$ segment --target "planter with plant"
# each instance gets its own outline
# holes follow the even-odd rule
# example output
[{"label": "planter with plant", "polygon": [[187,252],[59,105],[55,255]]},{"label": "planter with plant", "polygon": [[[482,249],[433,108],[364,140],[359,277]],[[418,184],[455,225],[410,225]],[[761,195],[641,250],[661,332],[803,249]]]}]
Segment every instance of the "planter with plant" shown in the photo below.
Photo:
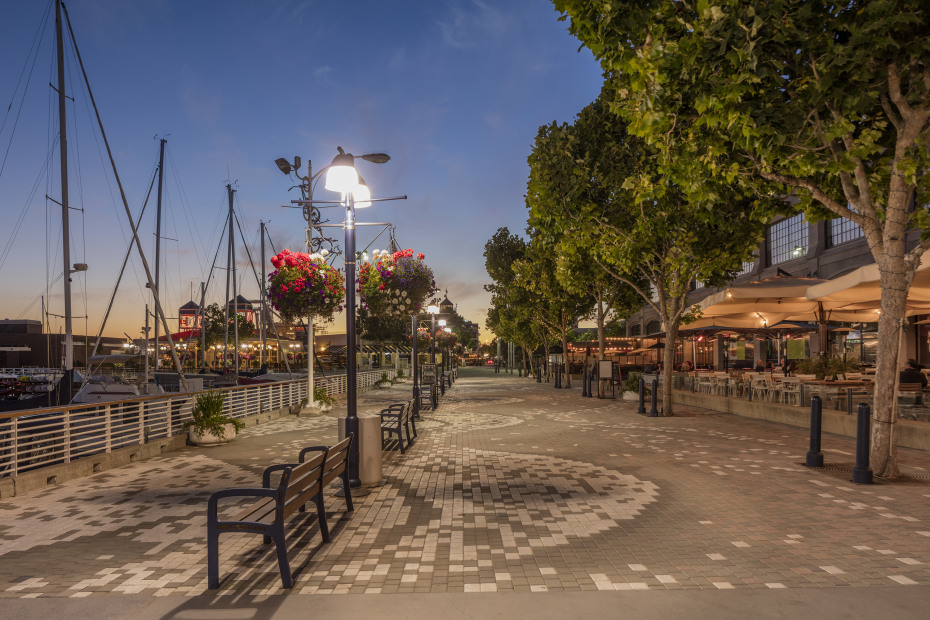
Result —
[{"label": "planter with plant", "polygon": [[196,396],[195,404],[192,410],[192,419],[184,423],[182,427],[187,429],[189,440],[196,445],[206,446],[213,445],[222,445],[233,439],[239,431],[245,426],[243,422],[225,415],[223,409],[225,394],[211,389]]},{"label": "planter with plant", "polygon": [[314,385],[314,406],[322,412],[327,412],[331,410],[337,399],[328,395],[326,387],[319,385]]},{"label": "planter with plant", "polygon": [[858,360],[845,360],[835,357],[829,357],[825,359],[804,359],[797,362],[795,370],[795,374],[814,374],[818,380],[834,380],[848,372],[857,372],[861,371],[862,367]]},{"label": "planter with plant", "polygon": [[623,400],[631,401],[638,400],[639,396],[638,392],[639,390],[639,381],[641,377],[641,373],[630,373],[626,379],[620,386],[622,391],[621,396]]},{"label": "planter with plant", "polygon": [[380,378],[373,383],[376,388],[383,388],[388,387],[394,383],[391,380],[388,376],[387,372],[383,372]]}]

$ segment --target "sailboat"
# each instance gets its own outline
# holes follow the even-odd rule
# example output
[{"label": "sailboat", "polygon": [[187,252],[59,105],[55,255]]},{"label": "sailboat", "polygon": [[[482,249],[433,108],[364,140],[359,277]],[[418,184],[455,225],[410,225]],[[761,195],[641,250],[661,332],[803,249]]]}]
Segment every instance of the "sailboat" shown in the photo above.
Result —
[{"label": "sailboat", "polygon": [[85,270],[88,266],[81,264],[71,265],[69,214],[68,151],[66,112],[67,95],[66,90],[64,52],[64,29],[66,24],[77,62],[82,74],[114,177],[118,186],[121,200],[131,228],[133,241],[142,262],[149,288],[153,291],[156,320],[160,320],[165,331],[175,369],[179,375],[183,375],[181,364],[168,327],[167,319],[160,304],[157,284],[143,252],[138,232],[138,225],[133,219],[115,163],[85,71],[66,9],[61,0],[55,0],[57,75],[61,192],[62,256],[64,273],[63,282],[64,306],[64,355],[61,379],[48,392],[37,393],[34,397],[0,401],[0,412],[65,405],[73,401],[80,378],[76,375],[74,367],[74,343],[72,323],[71,274]]}]

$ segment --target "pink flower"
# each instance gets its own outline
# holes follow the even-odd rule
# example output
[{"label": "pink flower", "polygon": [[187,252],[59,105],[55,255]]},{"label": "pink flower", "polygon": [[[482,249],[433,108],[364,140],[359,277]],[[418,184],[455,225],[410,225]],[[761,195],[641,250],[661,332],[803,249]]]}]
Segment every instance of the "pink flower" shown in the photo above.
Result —
[{"label": "pink flower", "polygon": [[422,260],[426,257],[425,256],[423,253],[418,253],[417,255],[417,259]]}]

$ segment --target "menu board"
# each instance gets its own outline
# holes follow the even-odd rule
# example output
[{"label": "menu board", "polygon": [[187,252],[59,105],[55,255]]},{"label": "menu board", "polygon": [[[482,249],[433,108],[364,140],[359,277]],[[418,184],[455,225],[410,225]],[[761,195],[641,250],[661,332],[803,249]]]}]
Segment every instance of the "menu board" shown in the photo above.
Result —
[{"label": "menu board", "polygon": [[427,385],[437,384],[437,364],[423,364],[421,367],[421,383]]},{"label": "menu board", "polygon": [[735,360],[745,360],[746,348],[746,342],[741,340],[736,342],[736,351]]},{"label": "menu board", "polygon": [[786,341],[787,355],[788,359],[804,359],[807,357],[806,352],[806,341],[801,339],[790,339]]}]

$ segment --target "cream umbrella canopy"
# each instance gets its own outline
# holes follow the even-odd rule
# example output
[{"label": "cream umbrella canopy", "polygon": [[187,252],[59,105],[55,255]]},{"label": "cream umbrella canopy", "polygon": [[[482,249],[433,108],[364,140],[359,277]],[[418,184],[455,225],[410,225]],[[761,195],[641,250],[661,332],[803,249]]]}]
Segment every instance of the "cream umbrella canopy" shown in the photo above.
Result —
[{"label": "cream umbrella canopy", "polygon": [[810,286],[827,282],[821,279],[776,276],[776,277],[734,285],[710,295],[700,302],[701,319],[686,327],[699,326],[706,319],[714,319],[716,324],[744,328],[769,326],[785,320],[800,320],[810,318],[818,309],[817,303],[806,296]]}]

